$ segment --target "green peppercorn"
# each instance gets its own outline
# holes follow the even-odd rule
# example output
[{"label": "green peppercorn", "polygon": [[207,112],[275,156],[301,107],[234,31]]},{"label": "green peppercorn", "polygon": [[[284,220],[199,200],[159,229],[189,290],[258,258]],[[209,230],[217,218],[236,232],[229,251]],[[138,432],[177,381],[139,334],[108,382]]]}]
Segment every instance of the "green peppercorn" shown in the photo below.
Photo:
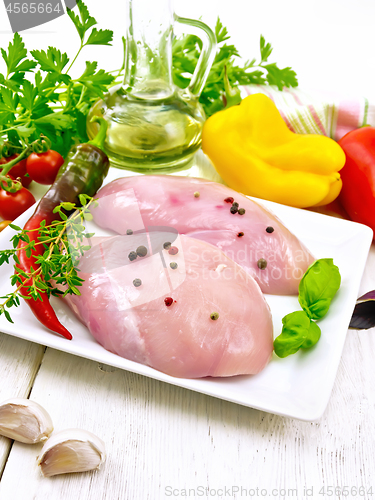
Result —
[{"label": "green peppercorn", "polygon": [[195,198],[199,198],[200,196],[200,194],[197,190],[195,193],[194,191],[194,196]]},{"label": "green peppercorn", "polygon": [[167,250],[171,247],[171,242],[166,242],[163,244],[163,248]]},{"label": "green peppercorn", "polygon": [[136,250],[136,254],[140,257],[145,257],[147,254],[147,248],[144,246],[139,246]]},{"label": "green peppercorn", "polygon": [[127,229],[126,234],[127,235],[132,235],[133,234],[133,230],[129,229]]},{"label": "green peppercorn", "polygon": [[133,280],[133,285],[136,287],[138,287],[142,285],[142,283],[141,279],[137,278]]},{"label": "green peppercorn", "polygon": [[219,314],[218,312],[214,312],[210,314],[210,319],[213,320],[217,320],[219,318]]},{"label": "green peppercorn", "polygon": [[257,261],[257,265],[259,269],[264,270],[267,266],[267,261],[263,258],[262,258]]},{"label": "green peppercorn", "polygon": [[171,261],[170,266],[172,269],[177,269],[178,265],[176,262],[172,262]]},{"label": "green peppercorn", "polygon": [[239,204],[238,202],[234,202],[233,201],[232,206],[237,208],[238,210]]},{"label": "green peppercorn", "polygon": [[240,215],[244,215],[246,211],[244,210],[246,209],[241,208],[238,210],[238,214]]},{"label": "green peppercorn", "polygon": [[128,257],[130,261],[134,261],[137,257],[137,253],[133,251],[129,253]]}]

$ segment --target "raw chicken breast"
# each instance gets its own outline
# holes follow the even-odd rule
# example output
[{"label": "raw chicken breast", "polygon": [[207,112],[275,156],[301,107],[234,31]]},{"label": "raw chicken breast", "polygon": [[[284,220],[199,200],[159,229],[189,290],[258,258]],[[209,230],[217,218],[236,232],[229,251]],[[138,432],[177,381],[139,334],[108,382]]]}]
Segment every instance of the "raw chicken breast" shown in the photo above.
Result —
[{"label": "raw chicken breast", "polygon": [[[92,248],[81,258],[79,275],[85,280],[80,290],[81,296],[68,295],[65,299],[81,321],[86,325],[91,333],[104,348],[130,360],[145,364],[175,377],[196,378],[209,376],[218,377],[257,373],[264,368],[270,359],[273,348],[273,330],[270,310],[258,285],[240,266],[227,257],[217,248],[205,242],[181,235],[172,244],[179,252],[171,254],[163,246],[150,244],[150,235],[144,233],[126,236],[96,237],[91,239]],[[147,247],[147,255],[130,261],[128,256],[131,251],[143,244]],[[163,240],[166,233],[161,233],[163,238],[152,237],[153,242]]]},{"label": "raw chicken breast", "polygon": [[[243,267],[257,282],[264,293],[287,295],[297,294],[299,282],[309,265],[314,261],[313,257],[300,241],[270,212],[255,202],[221,184],[201,179],[173,176],[147,176],[143,175],[118,179],[104,186],[98,193],[99,206],[92,211],[95,220],[101,227],[112,229],[121,234],[125,234],[127,229],[140,230],[153,226],[165,226],[175,228],[178,232],[210,243],[222,250],[225,254]],[[245,214],[231,213],[232,203],[227,198],[233,198],[240,208],[245,209]]]}]

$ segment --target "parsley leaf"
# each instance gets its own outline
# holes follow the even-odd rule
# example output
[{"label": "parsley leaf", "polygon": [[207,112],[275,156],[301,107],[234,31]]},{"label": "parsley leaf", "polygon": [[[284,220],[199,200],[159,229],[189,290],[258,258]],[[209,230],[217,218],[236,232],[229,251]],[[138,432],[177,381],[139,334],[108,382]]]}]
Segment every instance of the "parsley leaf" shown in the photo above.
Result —
[{"label": "parsley leaf", "polygon": [[[274,63],[267,63],[273,49],[271,44],[266,42],[263,36],[260,37],[260,59],[258,63],[256,59],[246,62],[242,65],[236,64],[240,57],[238,51],[234,45],[226,43],[230,37],[227,30],[218,18],[214,31],[217,41],[217,52],[204,88],[200,97],[200,101],[208,117],[226,106],[225,83],[225,72],[231,88],[235,90],[239,85],[258,84],[265,84],[276,85],[280,90],[284,87],[296,87],[298,83],[295,72],[290,67],[281,69]],[[175,84],[182,88],[187,87],[193,74],[201,52],[201,41],[192,34],[173,40],[173,79]]]},{"label": "parsley leaf", "polygon": [[97,62],[92,62],[86,61],[86,68],[83,74],[77,80],[93,91],[96,94],[102,97],[104,92],[109,84],[113,82],[114,76],[110,75],[103,70],[99,70],[96,74],[95,71],[97,67]]},{"label": "parsley leaf", "polygon": [[26,110],[32,111],[34,102],[38,94],[37,88],[30,82],[26,80],[23,84],[23,94],[20,98],[20,101],[23,106]]},{"label": "parsley leaf", "polygon": [[97,30],[95,27],[90,34],[85,44],[86,45],[111,45],[110,43],[113,39],[113,32],[109,30]]},{"label": "parsley leaf", "polygon": [[229,34],[228,36],[228,31],[226,27],[225,28],[218,17],[217,22],[215,28],[215,34],[218,45],[219,44],[226,40],[230,38]]},{"label": "parsley leaf", "polygon": [[67,8],[67,13],[73,22],[75,26],[80,37],[82,44],[84,39],[85,33],[93,26],[97,24],[97,22],[94,17],[91,17],[86,6],[82,0],[77,0],[77,4],[79,11],[79,16],[74,13],[71,9]]},{"label": "parsley leaf", "polygon": [[268,58],[271,54],[273,49],[272,48],[270,43],[267,43],[267,45],[264,38],[261,34],[260,41],[260,48],[261,58],[261,62],[267,62]]},{"label": "parsley leaf", "polygon": [[53,47],[48,47],[47,53],[43,50],[32,50],[31,53],[34,58],[39,64],[41,70],[49,72],[56,72],[61,74],[64,68],[69,61],[69,59],[66,53],[62,53],[57,49]]},{"label": "parsley leaf", "polygon": [[25,59],[27,55],[27,51],[20,35],[17,32],[14,34],[13,43],[11,41],[8,46],[8,52],[1,48],[1,53],[7,67],[7,78],[12,73],[29,71],[36,67],[36,62]]},{"label": "parsley leaf", "polygon": [[59,113],[51,113],[40,117],[35,120],[35,122],[39,127],[45,125],[52,127],[56,130],[64,130],[71,125],[73,120],[72,117],[61,112]]},{"label": "parsley leaf", "polygon": [[79,11],[79,16],[74,13],[71,9],[67,8],[67,12],[74,24],[80,37],[82,46],[87,45],[109,45],[113,38],[113,32],[110,30],[98,30],[95,28],[93,28],[86,42],[84,41],[87,31],[98,23],[95,18],[89,15],[88,9],[82,0],[77,0],[77,4]]},{"label": "parsley leaf", "polygon": [[266,65],[264,67],[268,72],[267,77],[267,82],[271,85],[276,85],[280,91],[285,87],[294,87],[298,85],[296,74],[290,67],[279,69],[275,63],[272,64]]},{"label": "parsley leaf", "polygon": [[10,89],[6,88],[0,88],[0,94],[1,98],[0,105],[0,110],[2,111],[6,111],[14,113],[16,113],[19,100],[19,96],[11,91]]}]

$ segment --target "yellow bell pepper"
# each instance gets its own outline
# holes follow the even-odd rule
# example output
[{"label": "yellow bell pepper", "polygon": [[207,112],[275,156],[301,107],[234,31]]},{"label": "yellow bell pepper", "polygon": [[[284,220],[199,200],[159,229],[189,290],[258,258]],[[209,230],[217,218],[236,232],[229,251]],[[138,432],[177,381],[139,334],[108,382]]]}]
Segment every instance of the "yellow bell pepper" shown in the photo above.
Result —
[{"label": "yellow bell pepper", "polygon": [[272,100],[263,94],[258,93],[247,97],[240,104],[216,113],[205,121],[202,136],[202,149],[212,162],[218,172],[228,186],[244,194],[296,207],[303,208],[328,204],[338,196],[343,183],[338,172],[345,164],[345,155],[342,149],[334,140],[322,135],[313,134],[301,135],[290,131]]}]

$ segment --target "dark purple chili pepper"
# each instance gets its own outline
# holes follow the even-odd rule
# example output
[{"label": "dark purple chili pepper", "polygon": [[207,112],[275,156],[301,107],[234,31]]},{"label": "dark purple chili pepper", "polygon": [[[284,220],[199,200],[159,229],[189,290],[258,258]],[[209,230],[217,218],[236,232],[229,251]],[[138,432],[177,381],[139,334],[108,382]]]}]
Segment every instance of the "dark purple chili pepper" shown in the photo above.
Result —
[{"label": "dark purple chili pepper", "polygon": [[371,328],[375,326],[375,290],[369,292],[358,298],[354,310],[349,326],[349,328],[356,329],[367,329]]}]

